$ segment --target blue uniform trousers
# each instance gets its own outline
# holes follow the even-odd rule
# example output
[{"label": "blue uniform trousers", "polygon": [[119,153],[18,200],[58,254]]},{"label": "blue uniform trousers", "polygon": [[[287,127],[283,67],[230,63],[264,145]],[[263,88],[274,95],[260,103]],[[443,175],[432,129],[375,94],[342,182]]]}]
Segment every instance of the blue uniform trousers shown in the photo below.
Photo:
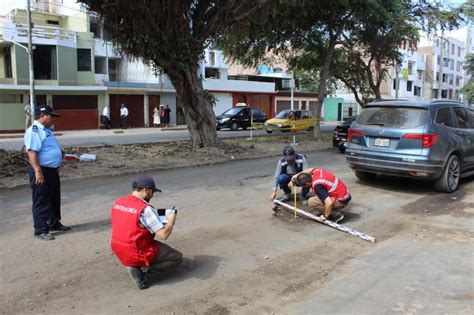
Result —
[{"label": "blue uniform trousers", "polygon": [[35,235],[49,232],[50,227],[52,227],[61,220],[60,207],[61,198],[60,185],[60,181],[58,169],[53,168],[41,167],[45,179],[45,183],[41,185],[35,185],[35,173],[33,168],[29,165],[28,169],[28,173],[31,189],[32,187],[32,207],[34,230]]}]

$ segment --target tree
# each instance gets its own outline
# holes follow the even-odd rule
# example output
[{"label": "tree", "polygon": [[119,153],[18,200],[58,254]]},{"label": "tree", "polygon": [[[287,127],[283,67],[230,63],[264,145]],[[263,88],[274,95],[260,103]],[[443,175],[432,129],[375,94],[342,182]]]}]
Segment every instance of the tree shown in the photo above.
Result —
[{"label": "tree", "polygon": [[215,117],[210,99],[203,87],[199,71],[198,63],[201,58],[206,47],[212,42],[213,38],[232,25],[246,20],[264,7],[270,8],[273,1],[267,0],[254,1],[244,0],[139,0],[132,1],[126,0],[78,0],[88,6],[90,10],[97,13],[103,17],[105,26],[111,32],[112,40],[120,49],[128,55],[143,61],[152,65],[157,72],[162,71],[168,75],[176,90],[178,97],[183,105],[192,143],[195,148],[218,145],[220,142],[217,136],[215,125]]},{"label": "tree", "polygon": [[460,90],[461,93],[465,94],[466,97],[469,104],[470,104],[474,103],[474,54],[471,53],[466,56],[466,60],[465,63],[464,68],[470,76],[469,80]]}]

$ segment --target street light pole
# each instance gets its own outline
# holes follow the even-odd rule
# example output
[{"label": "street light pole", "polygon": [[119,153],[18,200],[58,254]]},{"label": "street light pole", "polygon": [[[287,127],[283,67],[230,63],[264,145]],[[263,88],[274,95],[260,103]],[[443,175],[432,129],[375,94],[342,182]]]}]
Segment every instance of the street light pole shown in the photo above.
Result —
[{"label": "street light pole", "polygon": [[31,114],[34,120],[36,117],[35,109],[34,86],[34,76],[33,61],[32,28],[32,24],[30,4],[30,0],[27,0],[27,12],[28,34],[28,47],[29,69],[29,76],[30,94],[30,98]]}]

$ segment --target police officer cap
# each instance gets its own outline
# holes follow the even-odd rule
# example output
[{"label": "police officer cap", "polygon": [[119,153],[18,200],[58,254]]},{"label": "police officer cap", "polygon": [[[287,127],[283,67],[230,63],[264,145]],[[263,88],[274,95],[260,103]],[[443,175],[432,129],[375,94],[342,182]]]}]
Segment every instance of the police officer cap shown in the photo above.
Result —
[{"label": "police officer cap", "polygon": [[293,147],[288,145],[289,146],[285,146],[283,150],[283,156],[284,156],[286,160],[294,160],[295,158],[295,151]]},{"label": "police officer cap", "polygon": [[61,116],[57,113],[53,111],[52,107],[48,105],[45,105],[38,108],[37,113],[38,115],[42,114],[54,116],[58,117]]},{"label": "police officer cap", "polygon": [[140,188],[152,188],[154,192],[161,192],[161,190],[156,187],[155,184],[154,180],[150,176],[142,175],[141,175],[133,182],[132,187],[133,189]]}]

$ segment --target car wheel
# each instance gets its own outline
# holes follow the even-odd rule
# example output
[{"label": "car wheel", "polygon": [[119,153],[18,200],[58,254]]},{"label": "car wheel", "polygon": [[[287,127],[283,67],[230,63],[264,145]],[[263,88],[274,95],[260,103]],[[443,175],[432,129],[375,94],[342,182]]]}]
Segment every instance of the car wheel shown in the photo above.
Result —
[{"label": "car wheel", "polygon": [[365,181],[375,180],[377,176],[377,174],[360,171],[355,171],[355,173],[356,177],[360,180]]},{"label": "car wheel", "polygon": [[272,130],[266,130],[266,133],[271,134],[272,132]]},{"label": "car wheel", "polygon": [[344,143],[342,143],[338,145],[338,148],[341,153],[345,153],[346,149],[346,146],[345,148]]},{"label": "car wheel", "polygon": [[235,131],[238,129],[238,124],[234,122],[230,125],[230,130]]},{"label": "car wheel", "polygon": [[454,192],[457,188],[459,183],[460,175],[460,160],[456,155],[452,155],[449,159],[443,172],[439,179],[434,182],[434,186],[436,190],[443,192],[449,193]]}]

